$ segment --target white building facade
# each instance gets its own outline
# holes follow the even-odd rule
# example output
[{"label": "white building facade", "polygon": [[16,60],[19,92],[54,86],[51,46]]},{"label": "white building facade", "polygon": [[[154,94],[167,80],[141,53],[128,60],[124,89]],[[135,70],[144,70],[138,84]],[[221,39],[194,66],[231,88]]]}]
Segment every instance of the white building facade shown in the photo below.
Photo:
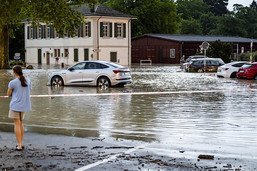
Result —
[{"label": "white building facade", "polygon": [[85,23],[83,23],[77,31],[76,35],[72,37],[66,34],[61,36],[57,33],[52,25],[47,25],[43,23],[37,27],[32,27],[29,22],[25,24],[25,47],[26,51],[25,56],[25,62],[28,64],[59,64],[72,65],[78,62],[88,60],[102,60],[111,61],[122,65],[129,66],[131,65],[131,23],[132,17],[130,16],[100,5],[95,7],[94,12],[85,5],[81,5],[78,10],[85,16]]}]

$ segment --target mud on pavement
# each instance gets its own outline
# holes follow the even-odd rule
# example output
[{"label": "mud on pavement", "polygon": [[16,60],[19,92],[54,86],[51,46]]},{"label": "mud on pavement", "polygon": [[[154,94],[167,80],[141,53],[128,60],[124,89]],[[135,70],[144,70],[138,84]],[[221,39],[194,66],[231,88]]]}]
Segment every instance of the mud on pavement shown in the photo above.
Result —
[{"label": "mud on pavement", "polygon": [[245,168],[250,168],[254,169],[249,161],[248,163],[234,159],[221,159],[217,158],[213,159],[188,159],[185,157],[173,157],[157,155],[153,149],[143,148],[150,144],[143,142],[119,140],[112,140],[93,138],[82,138],[53,135],[43,135],[31,133],[27,133],[24,140],[25,148],[23,151],[15,151],[15,139],[13,134],[11,133],[0,132],[0,170],[7,171],[18,171],[16,170],[25,171],[44,170],[51,171],[86,170],[121,170],[125,171],[138,170],[178,170],[182,171],[193,170],[245,170]]}]

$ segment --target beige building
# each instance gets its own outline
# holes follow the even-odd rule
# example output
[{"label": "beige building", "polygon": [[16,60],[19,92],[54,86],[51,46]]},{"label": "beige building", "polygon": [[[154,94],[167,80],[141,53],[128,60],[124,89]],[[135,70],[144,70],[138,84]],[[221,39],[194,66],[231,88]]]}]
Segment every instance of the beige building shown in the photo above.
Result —
[{"label": "beige building", "polygon": [[62,63],[67,65],[71,65],[77,62],[87,60],[102,60],[111,61],[122,65],[129,66],[131,63],[131,24],[132,16],[122,13],[101,5],[96,6],[93,10],[86,5],[82,5],[75,8],[85,16],[85,23],[80,26],[75,36],[71,37],[67,34],[60,36],[55,30],[53,26],[42,23],[37,27],[33,27],[28,23],[25,24],[25,45],[26,53],[25,55],[26,63],[31,64],[51,64]]}]

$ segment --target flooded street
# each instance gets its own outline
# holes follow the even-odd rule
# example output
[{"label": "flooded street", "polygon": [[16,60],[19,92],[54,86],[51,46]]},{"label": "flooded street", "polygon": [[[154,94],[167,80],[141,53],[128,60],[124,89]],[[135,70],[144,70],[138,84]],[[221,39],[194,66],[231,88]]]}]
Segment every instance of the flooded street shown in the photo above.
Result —
[{"label": "flooded street", "polygon": [[[24,70],[24,74],[31,79],[33,85],[32,96],[32,111],[25,116],[26,131],[47,134],[56,134],[80,137],[93,137],[137,140],[154,143],[153,148],[158,147],[160,153],[170,154],[171,150],[180,150],[187,149],[193,153],[197,151],[204,151],[208,153],[214,152],[228,157],[235,156],[242,158],[256,158],[257,146],[257,81],[251,80],[224,79],[218,78],[213,74],[205,73],[185,73],[179,71],[179,66],[153,66],[149,67],[132,67],[133,84],[122,88],[111,88],[108,90],[100,90],[95,87],[67,87],[57,88],[46,86],[47,80],[47,73],[53,69],[44,69]],[[0,98],[0,105],[1,109],[0,116],[0,131],[13,132],[12,120],[8,119],[9,99]],[[11,70],[0,70],[0,95],[5,96],[8,82],[12,79]],[[37,97],[36,95],[54,95],[52,96],[41,96]],[[63,96],[53,96],[59,94]]]}]

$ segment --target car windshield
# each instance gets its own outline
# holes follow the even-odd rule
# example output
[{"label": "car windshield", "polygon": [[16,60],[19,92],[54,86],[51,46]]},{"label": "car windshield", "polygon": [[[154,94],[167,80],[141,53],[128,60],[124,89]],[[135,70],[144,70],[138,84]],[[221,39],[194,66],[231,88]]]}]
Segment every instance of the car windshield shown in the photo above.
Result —
[{"label": "car windshield", "polygon": [[245,64],[241,67],[244,68],[249,68],[253,65],[251,64]]}]

